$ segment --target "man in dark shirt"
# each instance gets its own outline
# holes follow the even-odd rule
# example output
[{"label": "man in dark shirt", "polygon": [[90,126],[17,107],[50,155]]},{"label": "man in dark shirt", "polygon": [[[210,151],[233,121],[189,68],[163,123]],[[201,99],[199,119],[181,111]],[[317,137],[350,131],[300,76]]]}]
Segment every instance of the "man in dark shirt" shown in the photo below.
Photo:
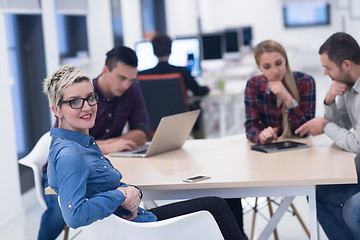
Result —
[{"label": "man in dark shirt", "polygon": [[[94,88],[94,92],[98,94],[98,110],[94,127],[90,131],[90,135],[93,136],[103,153],[106,154],[113,152],[134,149],[136,146],[144,144],[149,136],[150,128],[149,119],[137,78],[137,57],[134,51],[126,47],[120,46],[112,49],[106,55],[106,61],[101,74],[93,80]],[[43,195],[47,205],[47,209],[42,216],[38,238],[39,240],[48,239],[54,239],[61,233],[65,226],[65,224],[58,204],[57,195]],[[48,186],[47,169],[45,165],[44,170],[43,182],[44,188]],[[126,123],[128,123],[129,129],[126,133],[122,134],[124,128]],[[58,121],[54,124],[57,128]]]},{"label": "man in dark shirt", "polygon": [[169,36],[162,34],[158,34],[160,35],[155,36],[152,41],[153,49],[155,55],[158,59],[158,64],[154,68],[145,70],[138,73],[141,75],[156,74],[179,73],[182,75],[185,85],[186,89],[191,91],[195,96],[203,96],[209,94],[209,88],[206,86],[200,86],[196,81],[191,75],[189,70],[185,67],[182,67],[171,65],[168,62],[171,51],[172,40]]},{"label": "man in dark shirt", "polygon": [[[186,90],[190,90],[194,96],[206,96],[209,92],[209,88],[206,86],[200,86],[190,73],[190,71],[185,67],[181,67],[172,65],[168,62],[171,51],[172,41],[170,37],[164,34],[159,34],[153,38],[152,42],[154,54],[158,59],[158,64],[153,68],[149,69],[139,72],[139,75],[165,74],[174,73],[180,73],[184,81],[185,86]],[[202,122],[202,113],[197,120],[193,129],[192,135],[196,138],[205,138],[205,134],[204,125]],[[200,109],[200,101],[193,101],[189,106],[190,110]]]},{"label": "man in dark shirt", "polygon": [[[134,51],[125,47],[117,47],[108,52],[106,62],[101,75],[94,79],[94,91],[99,95],[98,108],[98,113],[96,119],[95,126],[90,131],[90,135],[94,137],[97,143],[104,154],[126,150],[131,150],[137,146],[145,143],[150,131],[148,114],[145,105],[142,93],[137,79],[137,58]],[[125,123],[129,123],[129,132],[122,134]]]}]

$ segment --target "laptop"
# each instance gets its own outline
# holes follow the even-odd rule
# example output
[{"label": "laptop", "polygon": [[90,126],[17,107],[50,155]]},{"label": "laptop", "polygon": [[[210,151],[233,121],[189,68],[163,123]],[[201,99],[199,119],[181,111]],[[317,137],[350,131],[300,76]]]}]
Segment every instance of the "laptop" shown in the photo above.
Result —
[{"label": "laptop", "polygon": [[118,157],[147,157],[162,153],[181,148],[190,134],[193,127],[200,113],[200,110],[196,110],[168,116],[162,118],[156,130],[151,142],[148,144],[140,146],[134,150],[128,151],[117,152],[109,154],[109,156]]}]

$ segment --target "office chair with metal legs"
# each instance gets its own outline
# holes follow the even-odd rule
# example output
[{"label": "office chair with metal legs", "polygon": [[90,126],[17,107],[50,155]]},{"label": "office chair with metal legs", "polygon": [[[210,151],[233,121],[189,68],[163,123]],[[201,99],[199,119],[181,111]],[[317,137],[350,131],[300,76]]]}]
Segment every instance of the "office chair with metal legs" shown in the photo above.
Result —
[{"label": "office chair with metal legs", "polygon": [[[290,206],[291,207],[293,215],[296,216],[299,222],[300,223],[309,239],[310,239],[310,233],[304,222],[296,208],[292,202]],[[255,226],[256,218],[257,213],[259,213],[258,208],[258,197],[255,198],[255,203],[253,207],[252,227],[251,230],[251,239],[254,239]],[[274,214],[272,206],[272,202],[276,204],[276,205],[280,205],[277,203],[269,197],[266,198],[268,209],[269,209],[269,213],[270,219]],[[279,240],[279,237],[276,229],[275,227],[273,234],[274,234],[274,238],[275,240]]]}]

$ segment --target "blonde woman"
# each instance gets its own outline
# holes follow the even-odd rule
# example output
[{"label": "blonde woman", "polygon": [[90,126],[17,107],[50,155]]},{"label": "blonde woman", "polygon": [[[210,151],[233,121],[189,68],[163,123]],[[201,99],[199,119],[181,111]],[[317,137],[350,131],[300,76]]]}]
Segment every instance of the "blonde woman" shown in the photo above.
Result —
[{"label": "blonde woman", "polygon": [[245,97],[246,119],[245,125],[247,138],[252,142],[261,143],[269,143],[275,141],[280,137],[292,137],[296,129],[303,124],[314,117],[316,101],[315,81],[311,76],[300,72],[291,72],[287,56],[284,49],[278,42],[271,40],[267,40],[258,44],[254,49],[254,56],[258,69],[264,74],[250,78],[246,84]]},{"label": "blonde woman", "polygon": [[91,78],[74,66],[64,66],[44,80],[44,91],[48,96],[50,108],[59,121],[59,127],[50,129],[52,140],[49,153],[48,170],[49,186],[58,193],[60,201],[62,215],[67,225],[73,228],[84,226],[113,214],[124,219],[139,222],[148,222],[166,219],[202,210],[207,210],[213,215],[223,235],[226,240],[242,240],[243,236],[228,206],[224,200],[218,197],[205,197],[178,202],[146,210],[139,207],[142,196],[141,190],[136,186],[121,182],[122,175],[103,154],[92,136],[89,135],[89,129],[93,127],[96,119],[98,98],[94,90]]}]

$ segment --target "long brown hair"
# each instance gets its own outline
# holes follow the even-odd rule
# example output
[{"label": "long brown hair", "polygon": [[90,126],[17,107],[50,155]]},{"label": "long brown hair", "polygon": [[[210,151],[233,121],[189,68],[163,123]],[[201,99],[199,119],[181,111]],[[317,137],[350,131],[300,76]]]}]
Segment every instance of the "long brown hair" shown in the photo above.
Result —
[{"label": "long brown hair", "polygon": [[294,79],[293,74],[290,69],[288,58],[285,49],[277,42],[273,40],[265,40],[257,45],[254,49],[254,54],[255,60],[258,66],[259,66],[260,62],[260,57],[261,57],[263,53],[270,52],[276,52],[280,54],[285,58],[286,62],[286,72],[283,81],[283,83],[285,87],[296,101],[299,102],[299,95],[296,83]]}]

